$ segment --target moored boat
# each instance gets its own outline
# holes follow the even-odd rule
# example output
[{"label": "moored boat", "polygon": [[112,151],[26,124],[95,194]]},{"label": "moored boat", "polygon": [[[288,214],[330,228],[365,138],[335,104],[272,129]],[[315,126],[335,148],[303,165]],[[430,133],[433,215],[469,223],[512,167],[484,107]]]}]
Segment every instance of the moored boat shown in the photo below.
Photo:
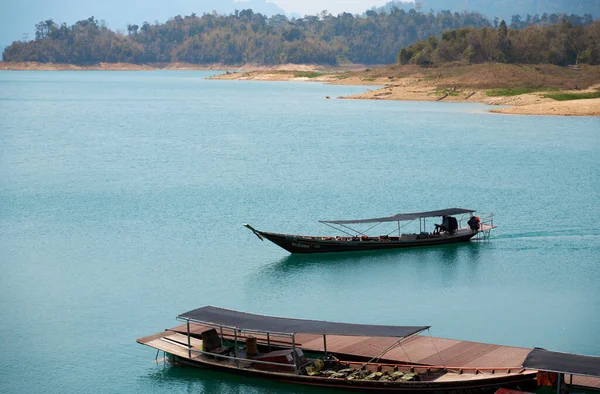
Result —
[{"label": "moored boat", "polygon": [[[177,318],[185,323],[184,330],[170,330],[154,335],[138,339],[139,343],[164,351],[173,362],[205,367],[246,376],[298,384],[366,391],[379,391],[402,392],[411,391],[432,392],[509,387],[520,384],[526,385],[533,384],[536,371],[525,370],[518,365],[505,367],[486,368],[407,363],[393,363],[385,359],[386,354],[422,332],[428,330],[430,326],[388,326],[340,323],[264,316],[207,306],[181,314]],[[334,335],[334,344],[343,338],[359,337],[363,343],[385,338],[388,344],[385,348],[378,350],[376,356],[356,357],[350,361],[343,360],[345,354],[333,354],[327,350],[327,339]],[[322,341],[322,350],[302,351],[308,346],[298,343],[297,338],[312,336],[312,342]]]},{"label": "moored boat", "polygon": [[[429,246],[464,242],[468,242],[475,237],[489,238],[490,231],[495,228],[493,221],[494,214],[485,215],[482,220],[476,215],[474,210],[459,208],[451,208],[442,210],[402,214],[398,214],[393,216],[369,219],[343,220],[321,220],[320,222],[342,232],[344,236],[316,236],[288,234],[260,231],[248,224],[243,224],[262,240],[267,239],[291,253],[319,253],[390,249],[421,246]],[[368,235],[374,228],[385,223],[396,223],[393,229],[382,235],[374,236]],[[403,233],[407,225],[418,220],[419,224],[419,232]],[[433,227],[433,231],[427,231],[427,219],[441,217],[441,224],[435,224],[429,228]],[[349,226],[362,224],[370,226],[367,230],[362,231]]]}]

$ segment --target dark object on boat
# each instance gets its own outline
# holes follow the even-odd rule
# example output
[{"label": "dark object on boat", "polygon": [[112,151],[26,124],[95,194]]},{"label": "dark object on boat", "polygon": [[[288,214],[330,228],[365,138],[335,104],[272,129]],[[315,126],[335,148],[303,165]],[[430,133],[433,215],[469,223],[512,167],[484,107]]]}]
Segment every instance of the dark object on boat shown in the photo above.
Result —
[{"label": "dark object on boat", "polygon": [[[310,236],[259,231],[248,224],[243,224],[262,240],[267,239],[291,253],[315,253],[338,252],[389,249],[420,246],[428,246],[463,242],[467,242],[477,235],[482,234],[484,238],[489,237],[490,231],[494,228],[493,221],[493,214],[487,215],[476,231],[469,225],[462,227],[458,220],[453,215],[467,215],[472,219],[474,210],[458,208],[451,208],[442,210],[403,214],[399,214],[389,217],[370,219],[319,221],[345,234],[344,236]],[[382,223],[397,222],[397,228],[390,233],[378,236],[370,236],[362,232],[350,227],[350,225],[361,224],[371,224],[371,229]],[[419,233],[404,234],[400,231],[406,224],[401,225],[401,222],[410,222],[419,220]],[[440,225],[435,223],[435,229],[432,233],[427,232],[426,218],[442,217],[447,219]],[[391,236],[392,232],[398,235]]]},{"label": "dark object on boat", "polygon": [[[393,364],[379,362],[385,354],[400,346],[402,342],[426,330],[430,326],[389,326],[354,324],[263,316],[207,306],[179,315],[178,319],[186,322],[184,333],[166,332],[138,339],[139,343],[164,351],[173,362],[211,368],[240,375],[313,386],[338,388],[349,390],[403,392],[441,392],[458,390],[487,389],[520,384],[535,384],[535,371],[524,370],[520,367],[481,368],[473,367],[456,367],[401,363]],[[355,336],[367,341],[374,338],[368,336],[388,337],[390,345],[374,356],[365,356],[359,361],[341,361],[327,351],[327,335]],[[214,333],[219,333],[221,342],[227,341],[232,342],[232,351],[224,355],[202,350],[204,346],[190,328],[192,324],[198,327],[214,327]],[[309,357],[305,356],[295,338],[312,334],[323,338],[322,351],[317,351]],[[243,346],[244,339],[251,335],[261,342],[264,353],[249,357]],[[270,350],[277,343],[278,350]],[[202,331],[203,338],[207,331]]]},{"label": "dark object on boat", "polygon": [[[294,367],[294,363],[304,366],[308,363],[301,349],[295,348],[297,349],[286,349],[277,351],[273,351],[256,357],[252,360],[264,362],[266,364],[256,364],[256,369],[265,370],[285,372],[289,372]],[[283,365],[273,365],[275,364],[285,364]]]},{"label": "dark object on boat", "polygon": [[220,337],[214,328],[201,332],[202,346],[202,351],[218,354],[225,354],[229,352],[232,348],[222,346],[222,342]]},{"label": "dark object on boat", "polygon": [[246,339],[246,348],[248,356],[255,356],[258,354],[256,337],[252,336],[249,335]]},{"label": "dark object on boat", "polygon": [[472,230],[475,231],[479,230],[480,226],[480,222],[479,217],[475,216],[471,216],[467,223]]}]

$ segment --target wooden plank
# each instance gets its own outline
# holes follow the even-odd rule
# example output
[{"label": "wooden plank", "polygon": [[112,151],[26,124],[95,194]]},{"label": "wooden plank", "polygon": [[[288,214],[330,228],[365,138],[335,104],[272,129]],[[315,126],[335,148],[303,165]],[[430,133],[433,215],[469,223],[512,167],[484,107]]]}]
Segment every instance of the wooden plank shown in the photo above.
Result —
[{"label": "wooden plank", "polygon": [[[184,335],[179,333],[167,332],[170,334],[164,337],[165,338],[171,340],[171,341],[179,343],[185,346],[187,346],[188,342],[188,338],[187,335]],[[202,348],[202,340],[192,337],[190,337],[190,344],[192,348],[195,348],[201,350]]]},{"label": "wooden plank", "polygon": [[[592,388],[600,389],[600,378],[595,377],[579,376],[573,376],[573,385]],[[568,376],[566,379],[567,382],[571,382]]]},{"label": "wooden plank", "polygon": [[168,341],[163,338],[159,338],[147,342],[146,345],[159,350],[181,357],[188,358],[188,350],[184,347]]},{"label": "wooden plank", "polygon": [[531,349],[502,346],[500,347],[473,359],[465,364],[465,366],[521,366],[524,360],[531,350]]},{"label": "wooden plank", "polygon": [[147,344],[147,343],[156,339],[158,339],[168,335],[169,333],[166,331],[165,331],[152,335],[140,338],[137,339],[137,342],[141,344]]}]

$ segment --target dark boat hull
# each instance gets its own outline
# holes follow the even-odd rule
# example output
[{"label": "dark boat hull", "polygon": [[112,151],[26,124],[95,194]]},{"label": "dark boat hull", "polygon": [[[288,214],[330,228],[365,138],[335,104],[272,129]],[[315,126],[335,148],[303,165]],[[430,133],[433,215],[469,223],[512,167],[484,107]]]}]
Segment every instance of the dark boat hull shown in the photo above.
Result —
[{"label": "dark boat hull", "polygon": [[467,242],[469,241],[478,233],[467,231],[451,235],[430,236],[418,237],[413,240],[406,240],[402,239],[394,240],[379,240],[375,239],[350,241],[351,240],[337,240],[331,237],[310,237],[295,235],[255,231],[265,238],[291,253],[296,254],[326,253],[335,252],[345,252],[395,249],[400,248],[428,246]]},{"label": "dark boat hull", "polygon": [[390,382],[383,382],[363,380],[353,380],[301,375],[264,371],[254,369],[238,368],[232,363],[223,363],[200,357],[192,359],[175,356],[172,356],[174,362],[198,367],[202,367],[243,376],[281,382],[328,388],[335,388],[354,391],[383,392],[412,392],[429,393],[452,392],[477,389],[477,390],[494,389],[501,387],[514,387],[518,385],[532,385],[535,381],[535,372],[504,375],[489,375],[484,378],[436,381]]}]

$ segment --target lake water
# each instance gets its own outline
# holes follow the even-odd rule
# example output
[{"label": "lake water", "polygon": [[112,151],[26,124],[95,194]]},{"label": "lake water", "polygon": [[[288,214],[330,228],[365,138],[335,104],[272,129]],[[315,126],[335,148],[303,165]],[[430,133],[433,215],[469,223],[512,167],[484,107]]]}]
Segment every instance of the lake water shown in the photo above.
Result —
[{"label": "lake water", "polygon": [[[433,336],[600,355],[600,118],[515,116],[488,114],[484,105],[463,104],[338,100],[334,98],[368,88],[308,83],[205,81],[210,72],[88,72],[0,72],[0,328],[0,392],[215,393],[312,392],[316,390],[235,377],[208,371],[155,364],[155,351],[134,341],[178,324],[175,315],[208,304],[255,313],[358,323],[432,326]],[[373,217],[459,206],[495,213],[497,229],[489,242],[387,252],[334,255],[292,256],[272,243],[259,241],[242,223],[272,232],[333,234],[317,220]]]}]

